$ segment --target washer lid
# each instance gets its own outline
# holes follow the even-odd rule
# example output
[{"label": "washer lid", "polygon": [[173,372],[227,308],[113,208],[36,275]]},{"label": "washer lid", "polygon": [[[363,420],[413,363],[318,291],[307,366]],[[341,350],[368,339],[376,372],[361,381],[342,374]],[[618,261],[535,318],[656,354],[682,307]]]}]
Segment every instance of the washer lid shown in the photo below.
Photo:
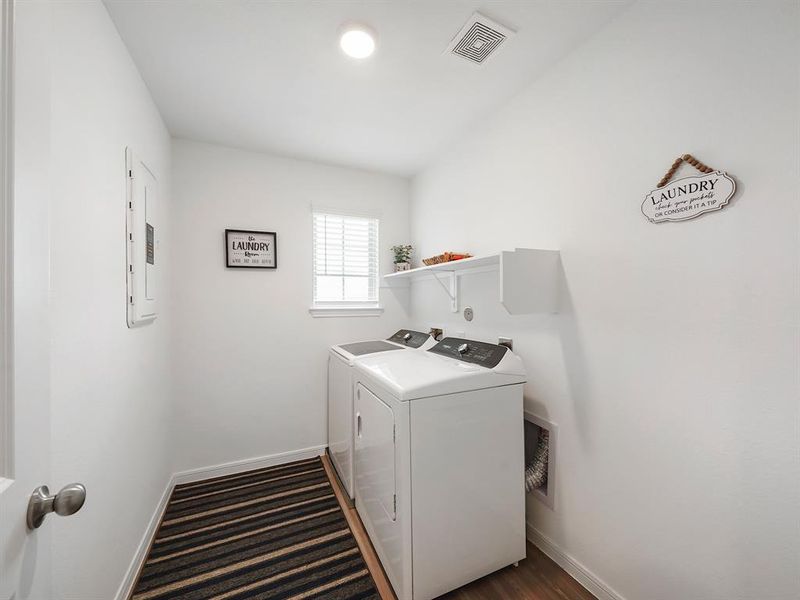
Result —
[{"label": "washer lid", "polygon": [[379,340],[374,340],[370,341],[358,342],[337,346],[346,352],[354,356],[361,356],[363,355],[394,350],[405,349],[395,344]]},{"label": "washer lid", "polygon": [[355,363],[357,377],[362,373],[375,380],[380,385],[401,401],[405,401],[434,396],[522,383],[526,381],[525,371],[520,358],[511,351],[506,352],[497,365],[490,368],[426,351],[377,354],[372,356],[367,356]]}]

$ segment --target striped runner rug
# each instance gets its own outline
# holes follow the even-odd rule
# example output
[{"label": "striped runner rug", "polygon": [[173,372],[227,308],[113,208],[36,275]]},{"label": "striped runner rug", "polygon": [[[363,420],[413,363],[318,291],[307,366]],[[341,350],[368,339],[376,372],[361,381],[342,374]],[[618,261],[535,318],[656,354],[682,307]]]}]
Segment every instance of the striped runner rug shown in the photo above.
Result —
[{"label": "striped runner rug", "polygon": [[160,600],[175,599],[200,600],[281,599],[380,600],[380,596],[341,509],[319,457],[307,460],[176,486],[131,596],[131,600]]}]

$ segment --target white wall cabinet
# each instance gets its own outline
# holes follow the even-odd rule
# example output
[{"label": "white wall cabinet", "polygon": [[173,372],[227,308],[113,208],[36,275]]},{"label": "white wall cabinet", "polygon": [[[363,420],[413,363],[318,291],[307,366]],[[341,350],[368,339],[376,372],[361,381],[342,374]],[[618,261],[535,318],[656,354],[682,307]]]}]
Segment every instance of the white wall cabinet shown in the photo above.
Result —
[{"label": "white wall cabinet", "polygon": [[158,235],[160,231],[158,220],[158,191],[156,179],[152,172],[131,149],[127,148],[125,153],[126,165],[126,205],[127,225],[126,229],[127,265],[127,321],[129,328],[152,322],[157,317],[157,274],[160,257],[158,255]]}]

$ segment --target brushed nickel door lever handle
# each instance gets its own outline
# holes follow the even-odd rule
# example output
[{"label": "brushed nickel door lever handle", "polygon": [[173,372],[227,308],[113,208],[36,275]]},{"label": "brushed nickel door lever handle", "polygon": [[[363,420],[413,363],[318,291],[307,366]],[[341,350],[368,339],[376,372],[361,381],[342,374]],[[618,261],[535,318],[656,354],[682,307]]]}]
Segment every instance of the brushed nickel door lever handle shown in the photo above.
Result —
[{"label": "brushed nickel door lever handle", "polygon": [[82,484],[74,483],[63,487],[56,495],[51,495],[48,486],[44,485],[35,489],[29,500],[26,520],[28,529],[32,530],[40,527],[47,515],[52,512],[62,516],[69,516],[80,510],[86,500],[86,489]]}]

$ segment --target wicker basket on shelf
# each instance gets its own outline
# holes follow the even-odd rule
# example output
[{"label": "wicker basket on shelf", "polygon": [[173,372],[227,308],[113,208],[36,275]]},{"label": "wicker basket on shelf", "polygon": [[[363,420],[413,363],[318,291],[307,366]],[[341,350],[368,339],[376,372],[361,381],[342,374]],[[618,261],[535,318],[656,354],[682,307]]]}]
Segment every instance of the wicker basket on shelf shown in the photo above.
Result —
[{"label": "wicker basket on shelf", "polygon": [[445,253],[424,259],[421,261],[427,266],[455,261],[456,260],[460,260],[465,258],[469,258],[473,255],[466,253],[460,253],[462,254],[447,252],[443,252]]}]

